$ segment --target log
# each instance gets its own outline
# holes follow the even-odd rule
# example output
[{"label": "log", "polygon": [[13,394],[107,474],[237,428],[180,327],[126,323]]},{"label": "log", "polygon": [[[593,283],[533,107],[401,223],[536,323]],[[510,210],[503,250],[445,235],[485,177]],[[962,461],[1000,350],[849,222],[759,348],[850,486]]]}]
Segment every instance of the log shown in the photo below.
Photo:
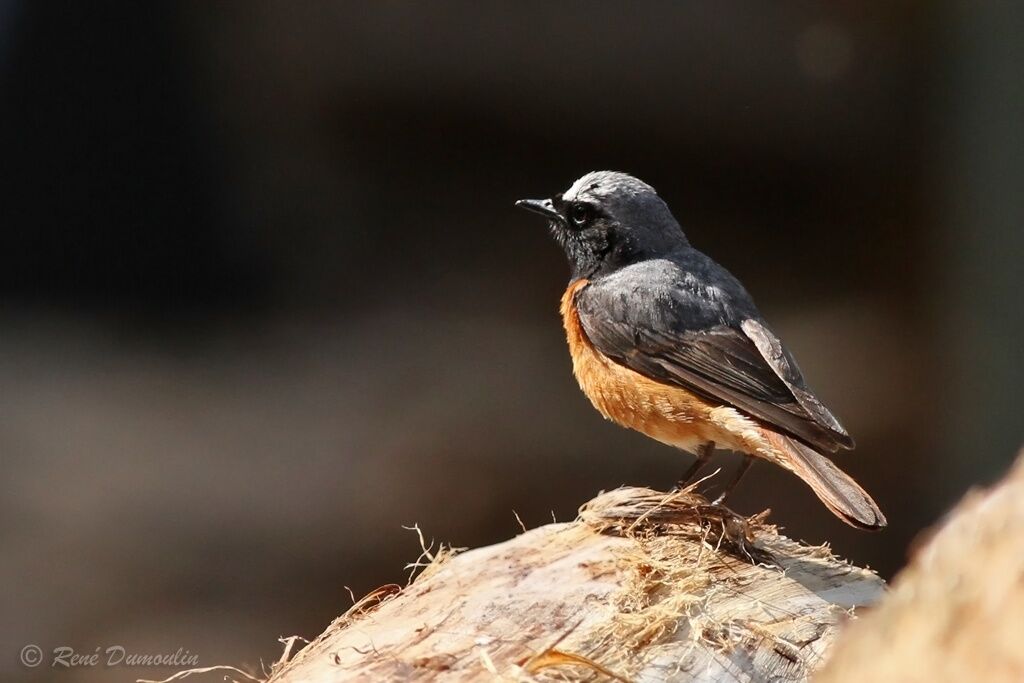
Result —
[{"label": "log", "polygon": [[894,580],[891,592],[872,613],[851,626],[839,643],[827,667],[816,680],[825,683],[860,683],[867,681],[933,682],[938,681],[983,681],[991,683],[1024,682],[1024,480],[1024,452],[1004,480],[989,490],[969,492],[942,524],[920,541],[910,563]]},{"label": "log", "polygon": [[385,587],[364,598],[291,660],[285,656],[270,672],[268,683],[333,683],[343,681],[548,681],[803,681],[820,665],[841,626],[856,608],[874,603],[884,592],[884,582],[873,573],[838,560],[824,547],[808,547],[781,536],[761,515],[748,520],[689,491],[672,495],[639,488],[622,488],[603,494],[586,504],[574,522],[546,524],[500,544],[461,553],[426,553],[429,564],[410,585]]}]

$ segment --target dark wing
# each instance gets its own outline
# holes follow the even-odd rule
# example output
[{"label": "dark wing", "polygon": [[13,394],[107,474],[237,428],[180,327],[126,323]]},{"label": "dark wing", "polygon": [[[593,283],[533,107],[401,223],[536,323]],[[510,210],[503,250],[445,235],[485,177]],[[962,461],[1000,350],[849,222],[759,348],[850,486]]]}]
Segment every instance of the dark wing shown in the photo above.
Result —
[{"label": "dark wing", "polygon": [[[592,344],[605,355],[623,365],[650,378],[680,386],[712,400],[724,402],[787,433],[822,451],[830,452],[855,446],[851,437],[807,387],[794,360],[776,336],[756,317],[739,314],[725,301],[696,287],[659,285],[648,289],[634,281],[624,290],[621,283],[594,283],[580,290],[576,302],[581,324]],[[746,312],[754,310],[751,302]]]}]

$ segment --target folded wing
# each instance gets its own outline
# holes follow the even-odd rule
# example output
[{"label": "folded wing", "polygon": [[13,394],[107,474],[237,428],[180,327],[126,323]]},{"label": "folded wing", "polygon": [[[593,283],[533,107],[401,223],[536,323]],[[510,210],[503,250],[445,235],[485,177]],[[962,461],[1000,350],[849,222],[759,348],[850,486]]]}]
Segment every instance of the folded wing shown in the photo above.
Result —
[{"label": "folded wing", "polygon": [[[653,379],[680,386],[709,399],[728,404],[824,453],[853,448],[854,442],[838,421],[807,387],[795,361],[779,340],[756,316],[731,319],[726,308],[712,323],[707,320],[708,303],[693,300],[700,295],[691,288],[661,286],[648,297],[633,284],[630,289],[633,294],[641,294],[642,306],[627,306],[625,302],[637,302],[637,296],[626,297],[613,285],[594,284],[581,288],[576,301],[581,323],[591,343],[601,352],[622,365]],[[702,315],[689,314],[699,308]]]}]

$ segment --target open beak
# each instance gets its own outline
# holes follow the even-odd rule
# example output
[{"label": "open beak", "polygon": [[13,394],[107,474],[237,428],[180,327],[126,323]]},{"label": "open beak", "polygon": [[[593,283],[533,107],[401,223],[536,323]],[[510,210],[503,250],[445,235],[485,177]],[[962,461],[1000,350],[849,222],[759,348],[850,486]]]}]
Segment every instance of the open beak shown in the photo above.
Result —
[{"label": "open beak", "polygon": [[523,199],[516,202],[514,206],[542,215],[551,220],[562,222],[563,218],[560,213],[556,210],[550,199]]}]

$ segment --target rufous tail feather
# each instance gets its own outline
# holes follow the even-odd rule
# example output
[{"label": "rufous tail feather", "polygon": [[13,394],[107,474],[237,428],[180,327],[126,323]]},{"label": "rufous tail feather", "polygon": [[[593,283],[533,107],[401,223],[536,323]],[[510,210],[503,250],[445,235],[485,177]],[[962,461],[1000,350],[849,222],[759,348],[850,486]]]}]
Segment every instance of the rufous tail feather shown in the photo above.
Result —
[{"label": "rufous tail feather", "polygon": [[827,458],[794,439],[777,433],[770,433],[770,441],[785,455],[786,462],[778,462],[800,477],[835,515],[851,526],[868,530],[879,530],[887,526],[887,520],[870,495],[848,475],[842,471]]}]

